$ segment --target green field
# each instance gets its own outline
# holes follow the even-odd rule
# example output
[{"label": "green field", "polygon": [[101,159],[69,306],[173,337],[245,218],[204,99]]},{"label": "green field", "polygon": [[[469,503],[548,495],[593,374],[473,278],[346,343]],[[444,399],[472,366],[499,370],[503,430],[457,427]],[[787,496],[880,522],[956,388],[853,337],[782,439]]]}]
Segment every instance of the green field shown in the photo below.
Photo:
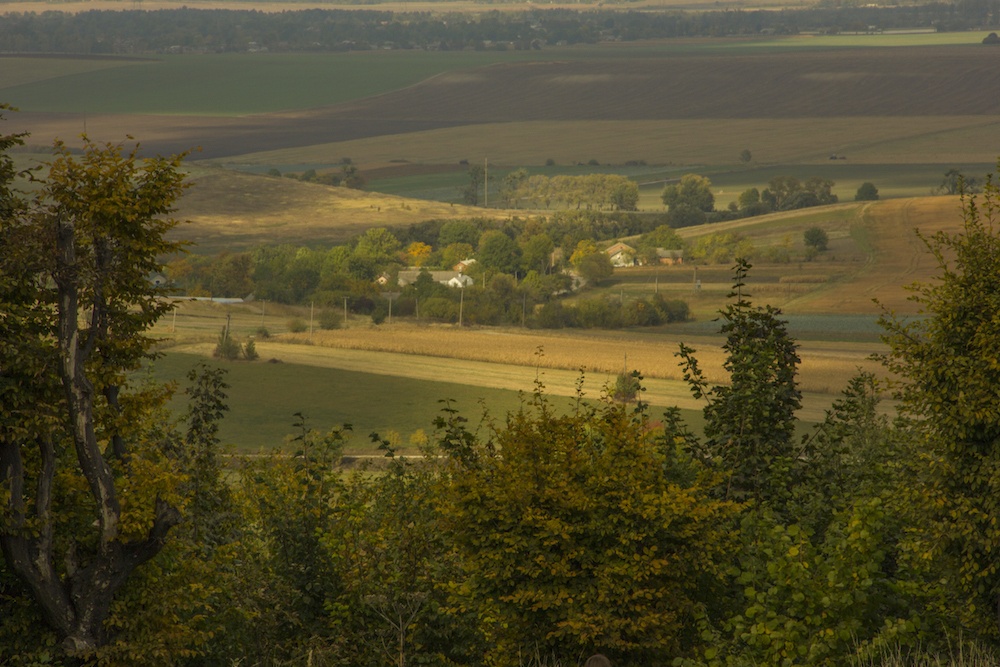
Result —
[{"label": "green field", "polygon": [[494,64],[557,59],[584,63],[718,53],[734,55],[794,49],[852,49],[860,47],[903,47],[977,44],[987,33],[935,33],[840,36],[808,36],[746,40],[692,41],[678,40],[640,44],[584,46],[540,51],[467,51],[449,52],[406,50],[313,54],[233,54],[157,55],[140,58],[32,57],[4,55],[0,60],[0,96],[26,111],[133,114],[235,115],[302,109],[339,104],[406,87],[442,73],[474,69]]},{"label": "green field", "polygon": [[[376,431],[383,437],[397,438],[402,452],[417,453],[412,438],[416,432],[433,437],[435,419],[448,404],[469,420],[469,427],[475,428],[483,417],[485,407],[493,418],[502,419],[507,412],[519,410],[525,397],[521,392],[462,384],[413,379],[292,363],[242,362],[222,362],[191,354],[169,352],[153,364],[153,377],[159,381],[176,382],[179,389],[169,407],[177,414],[183,414],[186,406],[183,390],[188,372],[201,361],[225,369],[230,410],[221,423],[220,436],[223,443],[244,451],[273,448],[283,444],[287,436],[294,435],[295,413],[302,413],[308,427],[323,431],[347,423],[352,425],[352,435],[344,448],[347,454],[378,454],[368,435]],[[693,427],[700,427],[702,420],[698,411],[684,410],[685,417]],[[557,409],[570,409],[573,399],[557,396],[550,396]],[[522,391],[529,393],[534,389],[528,384]],[[655,416],[660,410],[652,407],[651,412]]]},{"label": "green field", "polygon": [[371,96],[411,85],[443,72],[484,66],[495,62],[525,59],[520,53],[475,52],[464,53],[430,52],[374,51],[336,54],[238,54],[162,55],[137,61],[133,59],[92,60],[72,58],[0,57],[0,99],[8,100],[24,111],[61,112],[96,114],[145,114],[234,116],[326,106]]}]

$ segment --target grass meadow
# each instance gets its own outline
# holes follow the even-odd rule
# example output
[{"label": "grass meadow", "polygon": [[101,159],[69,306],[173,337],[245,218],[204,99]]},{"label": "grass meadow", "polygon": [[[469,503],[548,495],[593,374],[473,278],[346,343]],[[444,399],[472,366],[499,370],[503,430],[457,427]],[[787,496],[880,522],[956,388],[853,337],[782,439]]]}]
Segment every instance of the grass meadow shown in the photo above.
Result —
[{"label": "grass meadow", "polygon": [[0,96],[26,111],[96,114],[142,114],[235,116],[327,106],[376,95],[415,84],[437,74],[526,58],[519,53],[479,52],[368,51],[364,52],[316,54],[261,54],[243,53],[188,55],[160,55],[139,59],[130,58],[94,59],[71,57],[27,57],[5,56],[0,59]]},{"label": "grass meadow", "polygon": [[[296,412],[305,417],[307,427],[324,431],[349,422],[353,432],[345,447],[345,454],[378,455],[368,435],[375,432],[400,446],[401,452],[416,453],[422,438],[434,434],[433,420],[447,401],[475,426],[480,422],[485,405],[497,418],[520,407],[522,398],[518,391],[471,386],[447,382],[416,379],[295,363],[239,362],[220,362],[195,354],[170,352],[155,362],[151,372],[154,379],[178,383],[179,390],[170,406],[179,415],[187,408],[183,391],[188,371],[201,361],[225,368],[230,410],[221,423],[220,436],[223,443],[245,452],[280,447],[289,435],[295,436]],[[568,399],[554,398],[559,406],[568,405]]]}]

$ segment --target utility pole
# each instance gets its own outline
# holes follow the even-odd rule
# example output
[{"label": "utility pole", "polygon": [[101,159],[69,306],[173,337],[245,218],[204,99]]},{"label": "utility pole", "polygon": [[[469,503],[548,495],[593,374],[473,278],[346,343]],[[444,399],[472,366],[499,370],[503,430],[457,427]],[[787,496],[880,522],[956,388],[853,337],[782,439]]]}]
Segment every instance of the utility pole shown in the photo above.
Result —
[{"label": "utility pole", "polygon": [[464,300],[464,287],[462,287],[460,294],[460,309],[459,326],[462,327],[463,325]]},{"label": "utility pole", "polygon": [[484,208],[488,208],[488,159],[484,157]]}]

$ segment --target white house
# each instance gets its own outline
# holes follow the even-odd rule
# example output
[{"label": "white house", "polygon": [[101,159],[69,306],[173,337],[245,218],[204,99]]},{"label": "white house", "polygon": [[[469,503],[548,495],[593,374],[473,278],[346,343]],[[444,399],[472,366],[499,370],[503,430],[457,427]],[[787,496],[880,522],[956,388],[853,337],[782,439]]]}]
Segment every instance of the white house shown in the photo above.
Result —
[{"label": "white house", "polygon": [[609,247],[605,251],[608,255],[613,266],[618,267],[634,266],[636,259],[636,252],[634,248],[623,243],[619,242]]}]

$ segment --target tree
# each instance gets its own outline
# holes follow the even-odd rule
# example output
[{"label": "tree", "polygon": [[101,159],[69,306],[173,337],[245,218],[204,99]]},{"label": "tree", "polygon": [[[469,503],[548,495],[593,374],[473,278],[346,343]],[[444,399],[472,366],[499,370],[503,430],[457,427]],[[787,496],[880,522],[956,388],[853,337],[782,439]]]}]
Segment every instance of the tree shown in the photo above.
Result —
[{"label": "tree", "polygon": [[665,205],[671,208],[683,204],[690,206],[704,212],[711,212],[714,208],[714,196],[711,190],[711,181],[706,177],[694,174],[687,174],[682,176],[679,183],[667,185],[664,189],[661,198]]},{"label": "tree", "polygon": [[669,226],[676,229],[704,224],[707,219],[706,213],[698,207],[682,202],[671,206],[666,215],[666,219]]},{"label": "tree", "polygon": [[364,177],[356,166],[348,162],[343,165],[341,170],[342,172],[340,180],[340,184],[347,188],[356,189],[364,189],[366,182]]},{"label": "tree", "polygon": [[484,185],[485,179],[485,167],[482,165],[471,165],[468,171],[469,183],[463,190],[462,193],[464,203],[474,206],[478,206],[480,199],[480,188]]},{"label": "tree", "polygon": [[623,211],[633,211],[637,210],[639,195],[639,191],[638,184],[630,179],[623,179],[612,184],[609,200],[611,206],[615,209]]},{"label": "tree", "polygon": [[761,192],[761,201],[767,205],[773,210],[786,210],[788,200],[802,189],[801,183],[797,178],[790,176],[776,176],[769,181],[768,188]]},{"label": "tree", "polygon": [[965,190],[966,180],[958,168],[951,168],[945,172],[942,182],[938,189],[943,193],[949,195],[961,194]]},{"label": "tree", "polygon": [[804,232],[803,236],[804,242],[807,248],[815,249],[817,251],[826,251],[829,239],[826,231],[819,227],[811,227]]},{"label": "tree", "polygon": [[490,621],[484,628],[490,645],[488,664],[518,665],[517,655],[583,656],[598,648],[622,664],[663,664],[686,648],[702,596],[712,596],[713,583],[719,581],[732,535],[727,529],[736,507],[705,492],[713,480],[676,451],[673,441],[657,439],[643,409],[605,403],[594,406],[581,400],[566,414],[558,414],[539,388],[528,404],[502,421],[488,420],[488,431],[481,438],[465,428],[464,419],[450,412],[437,421],[448,472],[443,477],[442,527],[452,535],[463,566],[462,602]]},{"label": "tree", "polygon": [[711,386],[699,366],[692,349],[682,344],[679,352],[687,381],[695,398],[706,400],[703,455],[719,462],[731,474],[726,491],[729,498],[775,503],[780,509],[788,495],[789,474],[795,453],[794,443],[795,413],[802,403],[796,380],[798,362],[797,346],[788,334],[784,322],[778,319],[780,311],[771,306],[753,307],[744,291],[746,277],[751,265],[739,258],[734,271],[733,303],[721,311],[722,322],[719,332],[726,336],[724,368],[729,375],[729,384]]},{"label": "tree", "polygon": [[537,233],[523,240],[520,244],[522,255],[522,262],[526,272],[533,270],[543,275],[549,272],[552,264],[552,254],[555,248],[554,243],[546,233]]},{"label": "tree", "polygon": [[[172,307],[146,277],[161,268],[159,257],[179,251],[180,245],[163,238],[176,222],[166,217],[184,187],[180,156],[142,160],[119,145],[99,146],[87,140],[80,158],[59,142],[38,198],[28,206],[10,196],[9,181],[3,181],[5,205],[0,218],[0,309],[6,316],[0,319],[0,486],[5,489],[0,537],[5,562],[30,591],[46,622],[57,631],[70,655],[88,655],[108,640],[106,624],[113,601],[138,568],[162,550],[169,532],[180,520],[175,475],[142,417],[159,401],[154,394],[128,390],[128,375],[150,356],[153,341],[145,331]],[[8,148],[19,139],[8,136],[0,140],[0,147]]]},{"label": "tree", "polygon": [[752,152],[748,149],[743,149],[740,154],[740,162],[745,163],[749,163],[752,159]]},{"label": "tree", "polygon": [[1000,337],[1000,289],[995,278],[1000,270],[1000,237],[995,233],[1000,203],[1000,190],[992,177],[988,177],[982,197],[963,197],[964,223],[960,233],[939,232],[922,239],[940,267],[936,281],[913,285],[911,291],[926,317],[902,319],[886,311],[881,319],[889,351],[884,359],[887,369],[903,381],[897,390],[912,433],[914,452],[908,457],[921,462],[917,482],[907,496],[907,505],[917,512],[913,525],[917,540],[910,551],[918,571],[933,563],[940,569],[925,574],[928,589],[935,590],[940,621],[969,636],[980,636],[995,641],[1000,635],[997,612],[1000,599],[1000,527],[995,520],[1000,511],[1000,405],[1000,367],[997,363],[996,342]]},{"label": "tree", "polygon": [[409,266],[413,266],[418,267],[423,266],[427,259],[431,254],[432,250],[431,246],[425,243],[418,241],[410,243],[407,247],[405,251]]},{"label": "tree", "polygon": [[478,245],[481,229],[474,222],[467,220],[455,220],[446,222],[442,225],[438,236],[437,247],[446,247],[455,243],[464,243],[474,247]]},{"label": "tree", "polygon": [[611,276],[614,271],[609,256],[598,248],[594,242],[588,239],[579,242],[570,259],[570,263],[580,275],[589,283],[597,283]]},{"label": "tree", "polygon": [[522,194],[522,190],[528,179],[529,175],[528,170],[521,168],[512,171],[504,176],[500,190],[500,197],[504,206],[510,208],[518,208],[518,204]]},{"label": "tree", "polygon": [[855,195],[855,201],[875,201],[879,199],[879,194],[878,190],[874,184],[870,182],[864,182],[858,188]]},{"label": "tree", "polygon": [[398,239],[386,228],[380,227],[367,230],[360,238],[355,251],[355,255],[369,260],[377,266],[381,266],[397,258],[401,245]]},{"label": "tree", "polygon": [[477,261],[485,269],[514,275],[520,267],[521,250],[517,243],[511,238],[499,230],[491,230],[486,232],[480,237],[479,248],[477,254]]}]

